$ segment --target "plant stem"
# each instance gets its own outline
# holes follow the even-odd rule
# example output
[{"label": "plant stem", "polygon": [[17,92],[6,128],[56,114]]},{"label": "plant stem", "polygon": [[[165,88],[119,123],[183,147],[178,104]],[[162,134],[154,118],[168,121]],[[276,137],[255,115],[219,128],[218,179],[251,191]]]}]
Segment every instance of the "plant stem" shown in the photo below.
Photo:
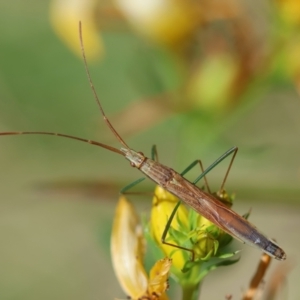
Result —
[{"label": "plant stem", "polygon": [[190,285],[182,286],[182,292],[183,292],[182,296],[182,300],[198,300],[198,297],[200,293],[200,283],[199,283],[195,285]]}]

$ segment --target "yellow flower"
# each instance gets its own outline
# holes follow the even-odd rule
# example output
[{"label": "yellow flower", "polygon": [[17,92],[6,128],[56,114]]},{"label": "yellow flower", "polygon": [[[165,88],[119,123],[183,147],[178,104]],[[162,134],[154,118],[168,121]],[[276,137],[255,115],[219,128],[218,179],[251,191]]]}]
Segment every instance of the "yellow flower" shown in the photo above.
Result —
[{"label": "yellow flower", "polygon": [[275,0],[279,10],[279,12],[284,21],[288,24],[294,26],[300,25],[300,9],[299,0]]},{"label": "yellow flower", "polygon": [[198,3],[194,1],[178,0],[127,0],[115,0],[116,5],[132,25],[135,30],[139,31],[142,35],[147,37],[155,42],[172,47],[182,46],[187,38],[189,38],[202,21]]},{"label": "yellow flower", "polygon": [[118,203],[114,219],[111,241],[111,253],[114,269],[117,277],[125,293],[133,300],[143,299],[160,300],[167,300],[168,298],[165,292],[168,288],[168,276],[171,265],[171,259],[167,258],[157,261],[150,272],[149,278],[144,267],[143,263],[145,244],[141,226],[139,219],[132,204],[123,196],[121,196]]},{"label": "yellow flower", "polygon": [[99,33],[94,16],[94,8],[97,3],[97,0],[52,0],[50,8],[50,19],[53,27],[57,35],[73,50],[77,55],[81,56],[81,48],[79,42],[78,24],[81,20],[86,55],[88,59],[93,60],[100,58],[103,54],[104,49],[103,48],[102,40]]},{"label": "yellow flower", "polygon": [[[184,205],[180,205],[170,225],[165,240],[168,244],[162,243],[162,237],[169,219],[179,199],[162,188],[158,186],[155,190],[151,215],[150,227],[152,236],[158,246],[165,254],[173,259],[171,272],[177,281],[186,284],[189,280],[196,282],[201,268],[202,262],[208,261],[211,257],[219,257],[219,251],[220,247],[227,245],[232,238],[210,221],[191,209],[188,210]],[[216,198],[226,203],[230,206],[232,199],[224,190],[214,194]],[[233,256],[230,252],[227,257]]]}]

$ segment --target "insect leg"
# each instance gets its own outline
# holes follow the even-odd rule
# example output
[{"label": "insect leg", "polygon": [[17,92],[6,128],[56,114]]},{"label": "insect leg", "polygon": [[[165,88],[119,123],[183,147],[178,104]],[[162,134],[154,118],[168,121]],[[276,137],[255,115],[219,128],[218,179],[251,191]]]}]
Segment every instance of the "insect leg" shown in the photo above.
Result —
[{"label": "insect leg", "polygon": [[141,178],[140,178],[133,182],[121,189],[120,193],[123,194],[128,194],[127,191],[129,190],[133,187],[141,182],[147,178],[143,177]]},{"label": "insect leg", "polygon": [[157,162],[159,161],[158,158],[158,154],[156,145],[153,145],[151,149],[151,156],[152,160],[153,160]]},{"label": "insect leg", "polygon": [[167,235],[173,219],[181,203],[181,201],[178,201],[169,218],[166,225],[161,238],[161,242],[166,245],[170,246],[183,250],[187,251],[191,253],[191,261],[194,261],[195,257],[195,254],[193,249],[188,248],[174,244],[167,242],[166,241],[166,237]]},{"label": "insect leg", "polygon": [[230,170],[235,157],[238,150],[238,147],[235,146],[231,148],[222,155],[214,162],[203,172],[194,180],[193,184],[195,184],[214,168],[216,166],[227,157],[231,154],[234,153],[231,160],[225,176],[221,186],[221,189],[223,189],[225,183]]},{"label": "insect leg", "polygon": [[[226,172],[221,185],[220,189],[215,193],[212,194],[219,200],[229,207],[231,207],[232,203],[232,199],[231,198],[227,193],[224,188],[227,179],[234,160],[236,156],[238,149],[237,147],[232,147],[221,156],[214,162],[204,171],[202,169],[202,173],[193,183],[195,184],[201,179],[204,177],[205,182],[207,182],[206,179],[205,175],[222,161],[227,157],[232,154],[232,156]],[[208,192],[211,194],[210,190],[208,188]]]},{"label": "insect leg", "polygon": [[[205,172],[204,169],[203,165],[201,160],[197,160],[193,161],[183,172],[182,171],[180,175],[184,175],[189,171],[198,163],[199,163],[200,167],[202,172],[201,175]],[[211,193],[208,183],[207,179],[205,175],[205,173],[199,180],[203,177],[204,179],[205,186],[209,194],[210,193]]]}]

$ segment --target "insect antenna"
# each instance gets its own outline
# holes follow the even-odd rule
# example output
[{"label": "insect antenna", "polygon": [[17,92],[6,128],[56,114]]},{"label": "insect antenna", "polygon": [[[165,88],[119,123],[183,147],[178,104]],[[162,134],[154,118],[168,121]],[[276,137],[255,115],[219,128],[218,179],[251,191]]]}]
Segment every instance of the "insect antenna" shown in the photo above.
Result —
[{"label": "insect antenna", "polygon": [[79,33],[81,50],[84,62],[84,64],[88,79],[95,99],[97,103],[102,115],[105,122],[110,129],[118,140],[125,148],[130,149],[128,145],[126,143],[121,137],[115,129],[107,117],[104,111],[98,96],[92,80],[88,66],[84,47],[82,33],[82,25],[80,20],[79,25]]},{"label": "insect antenna", "polygon": [[[107,125],[119,141],[125,148],[130,149],[125,142],[117,132],[110,122],[105,113],[103,109],[99,99],[92,81],[90,73],[88,68],[86,56],[83,43],[82,30],[82,26],[80,21],[79,23],[79,33],[81,50],[84,62],[85,69],[87,74],[88,78],[95,100],[99,107],[104,120]],[[118,149],[108,145],[92,140],[77,137],[65,134],[51,132],[37,131],[24,131],[20,132],[0,132],[0,136],[9,135],[26,135],[30,134],[41,135],[49,135],[62,137],[71,139],[76,140],[98,146],[121,155],[124,156],[126,155]]]},{"label": "insect antenna", "polygon": [[104,148],[108,150],[122,155],[123,157],[124,155],[124,153],[118,149],[102,143],[92,140],[81,138],[78,137],[65,134],[49,132],[35,131],[24,131],[22,132],[0,132],[0,136],[9,135],[26,135],[30,134],[39,135],[49,135],[67,138],[76,140],[80,141]]}]

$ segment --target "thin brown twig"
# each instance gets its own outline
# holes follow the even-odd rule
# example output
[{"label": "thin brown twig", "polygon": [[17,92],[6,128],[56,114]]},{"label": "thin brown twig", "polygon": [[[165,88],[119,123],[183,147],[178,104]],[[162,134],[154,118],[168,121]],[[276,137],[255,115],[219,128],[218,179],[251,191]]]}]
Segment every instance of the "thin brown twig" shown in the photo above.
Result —
[{"label": "thin brown twig", "polygon": [[[279,266],[275,269],[269,280],[267,290],[266,288],[265,296],[264,300],[274,300],[286,283],[287,276],[290,271],[292,270],[293,266],[291,262]],[[282,298],[280,299],[288,299],[286,296]]]},{"label": "thin brown twig", "polygon": [[271,260],[271,258],[268,254],[264,253],[263,253],[261,257],[260,262],[257,268],[256,272],[253,277],[251,281],[248,289],[244,295],[242,299],[243,300],[253,300],[263,279],[264,276],[267,269],[270,264]]}]

